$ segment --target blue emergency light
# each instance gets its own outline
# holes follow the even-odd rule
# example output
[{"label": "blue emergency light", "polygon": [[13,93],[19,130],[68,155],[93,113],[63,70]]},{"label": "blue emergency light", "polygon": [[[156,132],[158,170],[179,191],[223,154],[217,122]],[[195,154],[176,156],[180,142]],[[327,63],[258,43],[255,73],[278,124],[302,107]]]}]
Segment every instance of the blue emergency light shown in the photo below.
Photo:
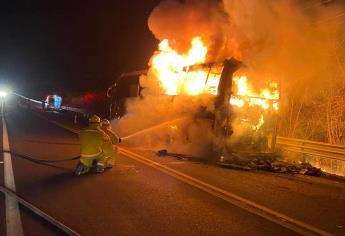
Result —
[{"label": "blue emergency light", "polygon": [[61,107],[62,100],[61,96],[55,95],[54,96],[54,108],[55,110],[59,110]]}]

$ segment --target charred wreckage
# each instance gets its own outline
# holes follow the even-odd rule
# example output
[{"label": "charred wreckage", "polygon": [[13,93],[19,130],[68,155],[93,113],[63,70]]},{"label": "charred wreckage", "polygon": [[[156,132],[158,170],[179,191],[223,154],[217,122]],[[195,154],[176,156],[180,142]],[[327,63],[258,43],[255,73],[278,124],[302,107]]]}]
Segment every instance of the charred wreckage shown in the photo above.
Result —
[{"label": "charred wreckage", "polygon": [[[309,163],[288,163],[280,160],[279,155],[276,149],[276,141],[279,115],[278,108],[280,97],[280,89],[278,84],[274,84],[275,96],[264,96],[246,93],[236,90],[241,90],[239,83],[238,78],[234,78],[235,72],[246,66],[240,61],[233,58],[221,62],[213,63],[197,64],[183,68],[187,74],[194,71],[205,71],[205,87],[211,77],[218,77],[217,85],[209,88],[215,96],[214,99],[214,112],[211,114],[201,107],[199,113],[194,115],[201,119],[209,119],[212,124],[213,131],[215,138],[212,146],[217,158],[217,163],[223,167],[245,170],[251,170],[256,169],[277,172],[314,175],[319,176],[323,173],[320,169],[312,167]],[[126,112],[125,102],[128,98],[141,96],[142,89],[139,82],[139,76],[148,72],[148,69],[121,74],[114,84],[108,88],[107,95],[110,100],[109,114],[111,119],[120,119]],[[166,150],[159,150],[158,156],[172,156],[181,159],[188,159],[187,155],[170,153]],[[234,134],[233,123],[236,122],[236,127],[240,126],[241,131],[241,135],[235,139],[229,138]],[[253,105],[259,105],[260,109]]]}]

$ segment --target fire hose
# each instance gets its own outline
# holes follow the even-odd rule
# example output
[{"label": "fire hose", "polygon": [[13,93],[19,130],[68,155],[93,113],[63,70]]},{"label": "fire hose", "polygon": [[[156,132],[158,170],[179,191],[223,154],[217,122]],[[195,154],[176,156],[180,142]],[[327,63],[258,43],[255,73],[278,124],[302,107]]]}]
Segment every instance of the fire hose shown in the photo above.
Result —
[{"label": "fire hose", "polygon": [[[57,220],[44,212],[30,203],[26,201],[17,195],[16,193],[2,185],[0,185],[0,192],[15,199],[16,201],[32,212],[51,224],[68,235],[76,236],[81,235]],[[21,154],[6,150],[1,150],[1,152],[6,153],[8,153],[15,157],[18,157],[37,164],[53,167],[58,168],[63,168],[59,166],[52,165],[52,163],[58,163],[71,161],[80,159],[80,156],[64,159],[54,160],[50,160],[36,159],[26,155]]]},{"label": "fire hose", "polygon": [[53,167],[58,168],[62,168],[51,164],[58,163],[67,162],[77,160],[81,159],[80,158],[80,156],[76,156],[71,158],[55,160],[49,160],[39,159],[33,158],[29,156],[6,150],[1,150],[2,153],[8,153],[14,156],[37,164]]}]

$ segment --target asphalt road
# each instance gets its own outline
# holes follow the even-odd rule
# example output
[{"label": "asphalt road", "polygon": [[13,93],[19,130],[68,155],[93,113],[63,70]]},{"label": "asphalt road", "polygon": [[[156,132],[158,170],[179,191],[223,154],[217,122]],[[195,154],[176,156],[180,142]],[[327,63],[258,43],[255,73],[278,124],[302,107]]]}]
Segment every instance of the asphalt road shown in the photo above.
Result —
[{"label": "asphalt road", "polygon": [[[119,155],[114,168],[102,174],[90,174],[79,177],[72,176],[76,162],[64,163],[60,168],[56,168],[39,165],[12,156],[14,175],[18,195],[25,199],[82,235],[296,235],[296,232],[221,199],[156,169],[123,155]],[[337,235],[345,235],[345,184],[339,181],[308,177],[299,177],[288,175],[278,175],[262,172],[246,172],[224,169],[202,164],[157,157],[151,152],[134,150],[150,159],[262,205]],[[7,108],[6,116],[11,151],[42,159],[62,159],[78,155],[79,148],[77,135],[53,124],[24,109],[13,106]],[[21,207],[20,211],[24,235],[59,235],[63,233]],[[4,204],[4,196],[0,193],[0,235],[6,235]],[[3,168],[0,167],[0,183],[3,184]]]}]

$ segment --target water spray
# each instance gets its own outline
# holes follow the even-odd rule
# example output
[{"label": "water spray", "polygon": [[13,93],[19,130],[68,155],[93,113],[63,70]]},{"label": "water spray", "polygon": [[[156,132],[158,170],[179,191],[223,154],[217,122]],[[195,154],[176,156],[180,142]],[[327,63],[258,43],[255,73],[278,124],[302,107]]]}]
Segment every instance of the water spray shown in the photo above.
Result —
[{"label": "water spray", "polygon": [[158,128],[164,127],[165,126],[179,121],[187,119],[189,117],[182,117],[173,120],[164,122],[157,125],[151,126],[153,127],[146,128],[142,130],[136,132],[132,134],[121,138],[122,141],[125,141],[131,138],[135,137],[144,133],[145,133],[149,132]]}]

